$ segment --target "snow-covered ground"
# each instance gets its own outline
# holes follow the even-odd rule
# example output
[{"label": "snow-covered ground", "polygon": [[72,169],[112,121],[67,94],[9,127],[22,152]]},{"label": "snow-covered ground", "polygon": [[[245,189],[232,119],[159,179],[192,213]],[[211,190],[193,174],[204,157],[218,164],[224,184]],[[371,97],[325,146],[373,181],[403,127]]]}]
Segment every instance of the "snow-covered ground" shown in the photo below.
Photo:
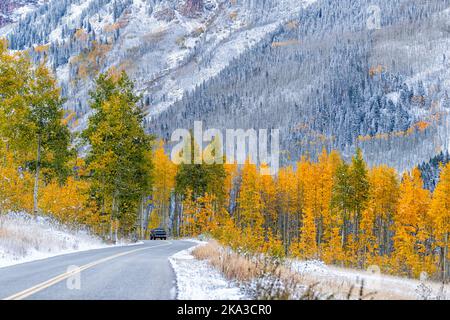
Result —
[{"label": "snow-covered ground", "polygon": [[336,298],[346,298],[339,295],[341,294],[345,295],[352,286],[357,293],[363,283],[364,294],[374,293],[369,298],[378,299],[422,300],[450,299],[450,291],[449,285],[443,286],[441,284],[427,280],[425,273],[421,281],[382,274],[376,266],[371,266],[367,271],[341,268],[326,265],[319,261],[304,261],[294,260],[291,265],[292,270],[301,274],[308,283],[318,283],[321,290],[329,290],[330,293],[336,294]]},{"label": "snow-covered ground", "polygon": [[48,218],[40,217],[36,219],[25,213],[10,213],[5,215],[0,216],[0,268],[20,263],[43,259],[58,255],[81,251],[103,248],[108,246],[101,239],[91,235],[85,231],[71,231]]},{"label": "snow-covered ground", "polygon": [[[194,247],[180,252],[174,255],[169,259],[176,274],[178,294],[177,299],[182,300],[241,300],[248,299],[239,287],[225,279],[217,270],[210,266],[208,262],[195,259],[191,252],[196,248]],[[201,245],[206,243],[195,241]]]},{"label": "snow-covered ground", "polygon": [[[286,267],[294,274],[300,274],[300,285],[292,295],[293,297],[302,296],[308,288],[312,288],[319,299],[336,299],[340,300],[353,299],[396,300],[445,300],[450,299],[450,286],[428,280],[426,274],[422,275],[421,280],[409,279],[382,274],[375,265],[365,270],[348,269],[325,265],[322,261],[302,261],[293,259],[286,261]],[[198,260],[191,254],[194,249],[207,243],[196,240],[191,240],[197,242],[197,246],[178,253],[171,257],[170,261],[176,274],[178,287],[178,299],[193,300],[212,300],[251,299],[253,289],[265,279],[255,279],[245,287],[245,283],[240,286],[225,279],[219,270],[211,266],[207,260]]]}]

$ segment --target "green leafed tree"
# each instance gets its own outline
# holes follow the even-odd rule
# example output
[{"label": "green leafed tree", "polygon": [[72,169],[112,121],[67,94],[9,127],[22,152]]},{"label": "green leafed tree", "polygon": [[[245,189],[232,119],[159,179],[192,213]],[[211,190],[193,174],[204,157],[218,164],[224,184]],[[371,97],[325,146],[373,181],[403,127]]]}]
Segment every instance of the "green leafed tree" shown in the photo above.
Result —
[{"label": "green leafed tree", "polygon": [[63,122],[63,101],[55,79],[44,64],[34,67],[23,53],[8,53],[6,42],[0,42],[0,133],[7,148],[14,151],[19,161],[27,168],[35,171],[35,184],[33,194],[33,211],[36,215],[39,210],[38,202],[39,196],[39,187],[43,169],[47,179],[57,177],[62,183],[69,173],[67,162],[72,153],[69,149],[70,141],[70,132],[68,128]]},{"label": "green leafed tree", "polygon": [[133,92],[133,82],[123,73],[119,76],[102,75],[97,79],[96,90],[91,93],[93,114],[89,119],[88,127],[81,135],[90,147],[86,159],[91,174],[92,186],[92,194],[97,200],[101,213],[105,215],[110,215],[111,226],[111,238],[117,239],[119,228],[122,234],[128,234],[135,229],[138,214],[143,210],[143,202],[145,198],[151,191],[152,169],[151,153],[153,138],[145,133],[142,124],[143,116],[142,111],[138,104],[139,98]]},{"label": "green leafed tree", "polygon": [[202,152],[201,148],[194,139],[191,133],[191,154],[190,152],[191,159],[190,163],[182,163],[179,167],[176,179],[176,192],[185,197],[189,190],[193,200],[203,196],[207,193],[211,195],[215,195],[219,202],[222,203],[225,198],[225,184],[226,172],[223,163],[217,163],[215,162],[208,164],[204,158],[201,164],[195,164],[194,158],[196,153]]}]

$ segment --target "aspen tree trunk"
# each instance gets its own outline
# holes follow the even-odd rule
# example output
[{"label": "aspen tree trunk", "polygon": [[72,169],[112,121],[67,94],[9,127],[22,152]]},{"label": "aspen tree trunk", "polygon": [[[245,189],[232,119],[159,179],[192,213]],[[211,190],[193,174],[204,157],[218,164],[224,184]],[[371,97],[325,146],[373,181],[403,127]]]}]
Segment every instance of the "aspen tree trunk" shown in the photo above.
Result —
[{"label": "aspen tree trunk", "polygon": [[174,195],[175,201],[174,207],[175,206],[174,216],[173,235],[174,236],[178,237],[179,235],[179,209],[178,196],[176,195]]},{"label": "aspen tree trunk", "polygon": [[118,240],[117,237],[118,236],[117,231],[118,228],[117,223],[116,200],[115,196],[113,196],[112,203],[111,225],[114,230],[114,243],[116,244]]},{"label": "aspen tree trunk", "polygon": [[110,220],[110,236],[109,234],[110,241],[113,241],[113,216],[111,213]]},{"label": "aspen tree trunk", "polygon": [[162,200],[161,203],[162,220],[162,228],[167,229],[167,214],[166,201]]},{"label": "aspen tree trunk", "polygon": [[33,213],[35,218],[37,217],[38,211],[38,198],[39,178],[40,169],[41,155],[41,137],[39,134],[38,136],[37,156],[36,163],[36,168],[35,179],[33,195]]},{"label": "aspen tree trunk", "polygon": [[143,239],[144,221],[144,197],[141,197],[140,210],[140,234],[139,236],[141,241]]},{"label": "aspen tree trunk", "polygon": [[344,212],[343,217],[342,227],[341,236],[341,246],[344,250],[345,243],[346,229],[346,215]]},{"label": "aspen tree trunk", "polygon": [[284,247],[286,252],[288,249],[288,239],[287,233],[288,235],[287,216],[287,215],[284,211],[283,216],[284,233]]},{"label": "aspen tree trunk", "polygon": [[180,230],[180,236],[184,237],[184,220],[183,203],[183,199],[184,198],[180,197],[180,222],[179,226]]},{"label": "aspen tree trunk", "polygon": [[447,280],[447,265],[448,247],[448,233],[446,233],[445,238],[444,258],[443,261],[443,283],[445,284]]}]

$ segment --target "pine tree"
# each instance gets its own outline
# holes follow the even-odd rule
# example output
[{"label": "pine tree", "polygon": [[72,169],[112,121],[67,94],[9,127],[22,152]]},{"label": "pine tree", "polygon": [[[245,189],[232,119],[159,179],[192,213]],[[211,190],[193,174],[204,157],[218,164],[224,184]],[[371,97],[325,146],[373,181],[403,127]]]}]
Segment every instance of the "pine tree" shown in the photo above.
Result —
[{"label": "pine tree", "polygon": [[338,216],[334,219],[341,222],[341,240],[342,242],[341,247],[345,248],[349,231],[349,226],[348,222],[350,217],[350,213],[352,209],[352,188],[350,178],[350,169],[348,163],[342,162],[337,168],[335,174],[333,188],[332,205],[335,212]]},{"label": "pine tree", "polygon": [[317,171],[317,199],[318,204],[317,213],[317,217],[319,254],[322,256],[328,250],[335,250],[326,246],[332,237],[333,229],[332,202],[332,193],[334,182],[334,178],[336,170],[341,160],[338,154],[334,152],[330,154],[324,149],[319,157],[318,162],[315,167]]},{"label": "pine tree", "polygon": [[357,250],[354,254],[359,256],[360,245],[359,240],[361,219],[363,210],[366,208],[368,196],[369,184],[367,176],[368,172],[366,164],[363,159],[361,150],[357,149],[356,155],[352,158],[352,162],[349,170],[351,189],[351,198],[350,202],[352,214],[353,234],[352,238],[354,242],[355,248]]},{"label": "pine tree", "polygon": [[207,193],[217,196],[217,200],[223,204],[225,201],[225,187],[226,171],[223,163],[216,163],[208,164],[203,161],[199,164],[194,161],[195,154],[198,154],[200,151],[195,152],[195,149],[200,149],[200,147],[194,139],[192,134],[191,147],[191,153],[190,151],[191,161],[188,163],[184,163],[180,164],[176,177],[176,192],[185,198],[187,190],[190,190],[193,198],[195,199],[203,196]]}]

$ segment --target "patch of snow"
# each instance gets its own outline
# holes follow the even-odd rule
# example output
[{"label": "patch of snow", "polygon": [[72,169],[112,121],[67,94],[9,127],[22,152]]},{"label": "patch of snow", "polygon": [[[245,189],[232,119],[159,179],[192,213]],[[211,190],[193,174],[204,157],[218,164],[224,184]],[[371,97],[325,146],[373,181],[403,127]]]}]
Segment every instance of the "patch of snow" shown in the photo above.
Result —
[{"label": "patch of snow", "polygon": [[204,245],[208,243],[207,241],[204,241],[200,239],[194,238],[184,238],[180,239],[180,240],[193,242],[199,245]]},{"label": "patch of snow", "polygon": [[210,266],[208,262],[198,260],[191,254],[195,247],[177,253],[168,259],[174,270],[176,275],[178,292],[177,299],[182,300],[242,300],[247,298],[240,288],[224,278],[217,270]]},{"label": "patch of snow", "polygon": [[398,92],[393,92],[386,95],[386,97],[390,100],[396,105],[398,104],[398,101],[400,97],[400,93]]},{"label": "patch of snow", "polygon": [[[0,268],[21,263],[48,258],[59,255],[108,247],[101,239],[90,234],[85,230],[72,231],[60,224],[47,217],[39,217],[35,219],[31,216],[25,213],[10,213],[0,216]],[[117,245],[126,245],[129,243],[123,242]]]},{"label": "patch of snow", "polygon": [[[374,293],[374,299],[404,299],[408,300],[425,299],[450,299],[448,293],[449,285],[442,286],[442,284],[428,280],[425,276],[422,280],[417,280],[387,275],[381,273],[378,267],[372,266],[366,270],[358,270],[335,267],[326,265],[320,261],[309,261],[291,260],[291,269],[301,275],[305,278],[318,283],[322,286],[330,286],[330,294],[335,293],[335,289],[354,286],[357,291],[363,282],[364,286],[364,293]],[[424,298],[423,291],[429,292],[428,296]],[[337,295],[336,298],[342,298]]]}]

